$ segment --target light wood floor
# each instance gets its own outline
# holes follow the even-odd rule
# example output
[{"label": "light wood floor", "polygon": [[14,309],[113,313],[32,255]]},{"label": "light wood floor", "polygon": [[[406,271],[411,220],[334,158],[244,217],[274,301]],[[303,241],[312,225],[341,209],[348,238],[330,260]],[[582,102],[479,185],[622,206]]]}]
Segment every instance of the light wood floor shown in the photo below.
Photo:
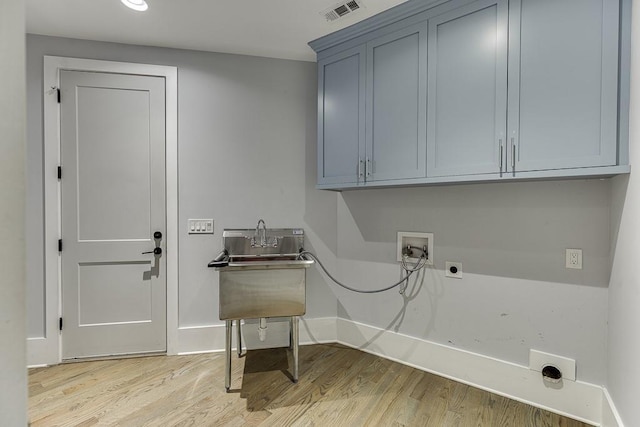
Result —
[{"label": "light wood floor", "polygon": [[256,350],[239,359],[234,355],[231,393],[224,392],[224,358],[222,354],[179,356],[161,356],[118,360],[81,362],[31,370],[29,374],[29,415],[32,426],[220,426],[444,426],[586,426],[579,422],[365,353],[338,345],[314,345],[300,347],[300,381],[296,384],[291,383],[288,371],[288,355],[284,349]]}]

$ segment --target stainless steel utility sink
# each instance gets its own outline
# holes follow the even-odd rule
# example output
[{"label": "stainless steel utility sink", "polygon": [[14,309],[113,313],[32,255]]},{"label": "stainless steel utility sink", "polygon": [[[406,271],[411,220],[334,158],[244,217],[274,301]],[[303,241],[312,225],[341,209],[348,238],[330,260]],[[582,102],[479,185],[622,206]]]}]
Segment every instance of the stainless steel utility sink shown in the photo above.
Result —
[{"label": "stainless steel utility sink", "polygon": [[266,318],[275,317],[290,317],[290,347],[294,353],[293,380],[297,383],[298,375],[299,316],[306,314],[306,269],[315,262],[299,255],[303,251],[304,233],[303,229],[266,229],[264,221],[260,220],[256,229],[226,229],[223,233],[224,250],[208,265],[219,271],[219,318],[226,321],[226,349],[227,363],[225,387],[230,390],[232,322],[237,321],[238,354],[241,354],[242,345],[240,319],[261,318],[259,333],[266,334]]}]

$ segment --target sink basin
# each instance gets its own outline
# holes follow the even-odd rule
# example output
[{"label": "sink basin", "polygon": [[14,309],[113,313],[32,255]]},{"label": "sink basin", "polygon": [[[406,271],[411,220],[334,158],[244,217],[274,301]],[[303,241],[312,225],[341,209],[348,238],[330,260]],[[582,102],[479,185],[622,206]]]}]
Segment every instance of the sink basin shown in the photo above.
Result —
[{"label": "sink basin", "polygon": [[298,254],[303,250],[304,232],[300,229],[269,229],[264,240],[277,242],[276,244],[260,247],[253,246],[255,230],[249,229],[224,230],[223,236],[225,251],[208,265],[219,271],[219,320],[236,320],[240,319],[297,316],[305,315],[306,309],[306,292],[305,288],[306,270],[315,262]]},{"label": "sink basin", "polygon": [[306,269],[314,262],[309,260],[291,261],[282,261],[268,260],[232,263],[231,261],[227,267],[216,268],[219,272],[219,316],[221,320],[294,316],[304,315],[306,311],[306,290],[305,281]]}]

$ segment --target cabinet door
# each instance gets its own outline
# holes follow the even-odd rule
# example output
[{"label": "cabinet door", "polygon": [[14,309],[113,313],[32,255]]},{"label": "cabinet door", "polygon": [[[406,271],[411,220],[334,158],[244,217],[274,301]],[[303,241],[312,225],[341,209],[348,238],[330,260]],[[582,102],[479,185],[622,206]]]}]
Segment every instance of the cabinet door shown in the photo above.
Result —
[{"label": "cabinet door", "polygon": [[364,179],[364,156],[365,136],[364,132],[365,104],[365,45],[351,49],[322,60],[318,64],[318,184],[355,183]]},{"label": "cabinet door", "polygon": [[619,0],[511,0],[510,27],[509,100],[509,160],[516,171],[522,171],[616,165],[616,155],[618,19]]},{"label": "cabinet door", "polygon": [[426,177],[426,21],[397,31],[373,40],[367,43],[367,106],[366,181],[374,181]]},{"label": "cabinet door", "polygon": [[428,173],[429,177],[498,173],[502,171],[506,156],[503,148],[506,134],[507,76],[507,38],[508,12],[506,0],[481,0],[430,19],[429,26],[428,59],[429,63],[428,86]]}]

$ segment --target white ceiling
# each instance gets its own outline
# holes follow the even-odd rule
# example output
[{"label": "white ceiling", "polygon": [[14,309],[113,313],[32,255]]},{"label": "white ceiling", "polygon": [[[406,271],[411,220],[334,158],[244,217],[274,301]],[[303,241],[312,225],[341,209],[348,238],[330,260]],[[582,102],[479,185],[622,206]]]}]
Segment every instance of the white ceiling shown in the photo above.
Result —
[{"label": "white ceiling", "polygon": [[306,45],[309,41],[333,32],[401,3],[406,0],[362,0],[365,7],[334,22],[327,22],[321,13],[336,4],[336,0],[147,0],[150,8],[145,12],[136,12],[127,8],[118,0],[26,0],[27,32],[36,34],[154,46],[201,50],[310,61],[315,61],[315,53]]}]

